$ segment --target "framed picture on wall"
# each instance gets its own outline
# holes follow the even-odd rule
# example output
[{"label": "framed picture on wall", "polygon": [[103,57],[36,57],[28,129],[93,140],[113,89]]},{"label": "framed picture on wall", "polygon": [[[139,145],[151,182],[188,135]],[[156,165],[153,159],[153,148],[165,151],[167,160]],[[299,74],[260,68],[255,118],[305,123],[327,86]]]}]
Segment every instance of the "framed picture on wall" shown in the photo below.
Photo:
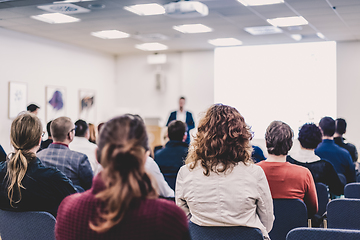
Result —
[{"label": "framed picture on wall", "polygon": [[9,90],[8,94],[9,98],[8,104],[9,102],[8,109],[8,116],[10,119],[14,119],[20,112],[25,111],[26,111],[27,103],[27,85],[26,83],[14,82],[9,82]]},{"label": "framed picture on wall", "polygon": [[82,119],[89,123],[95,123],[96,121],[96,92],[93,90],[80,90],[79,93],[79,102],[80,106],[79,113],[79,119]]},{"label": "framed picture on wall", "polygon": [[47,86],[46,89],[46,121],[49,122],[49,121],[61,116],[66,116],[66,88],[64,87]]}]

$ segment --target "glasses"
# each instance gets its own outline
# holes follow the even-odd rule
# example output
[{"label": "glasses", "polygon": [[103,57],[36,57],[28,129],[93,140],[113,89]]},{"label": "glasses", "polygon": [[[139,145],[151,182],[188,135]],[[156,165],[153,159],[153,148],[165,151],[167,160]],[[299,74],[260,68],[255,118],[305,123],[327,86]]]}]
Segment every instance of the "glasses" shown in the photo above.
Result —
[{"label": "glasses", "polygon": [[72,132],[72,131],[76,131],[76,126],[68,132],[68,134]]},{"label": "glasses", "polygon": [[44,137],[45,133],[45,131],[43,131],[41,136]]}]

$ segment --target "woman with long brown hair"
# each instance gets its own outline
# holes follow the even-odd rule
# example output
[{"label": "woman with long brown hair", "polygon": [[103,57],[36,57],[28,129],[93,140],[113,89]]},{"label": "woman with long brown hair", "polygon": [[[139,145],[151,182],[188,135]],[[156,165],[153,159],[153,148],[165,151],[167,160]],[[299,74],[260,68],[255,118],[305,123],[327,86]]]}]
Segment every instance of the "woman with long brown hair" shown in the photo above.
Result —
[{"label": "woman with long brown hair", "polygon": [[55,168],[48,168],[43,165],[40,160],[36,157],[36,153],[40,146],[42,134],[42,125],[40,120],[33,114],[25,113],[20,115],[12,122],[10,138],[14,151],[10,156],[8,160],[0,163],[0,208],[4,210],[17,211],[46,211],[52,213],[55,217],[58,206],[66,196],[76,192],[70,180],[65,175]]},{"label": "woman with long brown hair", "polygon": [[162,239],[189,239],[186,215],[173,202],[157,198],[157,192],[151,181],[150,176],[146,173],[144,165],[149,152],[148,139],[144,123],[140,117],[128,114],[112,119],[103,126],[98,141],[97,157],[105,169],[94,178],[92,189],[80,194],[75,194],[65,199],[60,206],[56,226],[56,239]]},{"label": "woman with long brown hair", "polygon": [[243,226],[259,228],[265,237],[268,237],[268,233],[271,229],[274,220],[271,193],[263,170],[254,164],[251,158],[252,149],[250,143],[252,134],[243,117],[235,108],[220,104],[215,104],[209,108],[199,124],[196,136],[190,147],[186,163],[180,170],[177,177],[175,198],[177,203],[188,215],[193,223],[202,226]]}]

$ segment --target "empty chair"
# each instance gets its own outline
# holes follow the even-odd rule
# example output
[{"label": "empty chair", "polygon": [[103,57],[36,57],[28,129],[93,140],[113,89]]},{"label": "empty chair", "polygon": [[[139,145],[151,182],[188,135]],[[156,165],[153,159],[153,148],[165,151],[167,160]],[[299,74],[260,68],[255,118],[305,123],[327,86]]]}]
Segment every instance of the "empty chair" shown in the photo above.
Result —
[{"label": "empty chair", "polygon": [[257,228],[253,228],[242,226],[225,227],[215,226],[200,226],[193,223],[189,221],[189,229],[192,240],[243,240],[241,239],[248,240],[264,240],[263,235],[261,231]]},{"label": "empty chair", "polygon": [[360,231],[358,230],[352,230],[334,229],[312,228],[298,228],[291,230],[288,234],[285,240],[307,240],[311,239],[322,240],[336,240],[341,239],[352,240],[356,240],[360,239]]},{"label": "empty chair", "polygon": [[344,191],[345,198],[349,198],[360,199],[360,183],[350,183],[346,185]]},{"label": "empty chair", "polygon": [[274,211],[275,219],[273,227],[269,234],[270,238],[274,240],[285,240],[288,232],[293,229],[299,227],[307,227],[307,217],[308,217],[306,205],[305,206],[304,202],[298,199],[274,199],[273,201],[274,207]]},{"label": "empty chair", "polygon": [[50,213],[44,212],[15,212],[0,210],[0,235],[3,240],[11,239],[32,240],[48,240],[55,239],[54,229],[56,220]]},{"label": "empty chair", "polygon": [[360,223],[359,219],[360,213],[360,200],[356,199],[334,199],[328,203],[327,208],[327,214],[328,228],[349,229],[355,229],[360,230]]},{"label": "empty chair", "polygon": [[313,226],[318,226],[320,225],[322,221],[322,217],[326,211],[326,207],[329,201],[329,195],[328,188],[325,184],[321,183],[316,183],[316,188],[318,200],[318,211],[312,219],[312,222]]}]

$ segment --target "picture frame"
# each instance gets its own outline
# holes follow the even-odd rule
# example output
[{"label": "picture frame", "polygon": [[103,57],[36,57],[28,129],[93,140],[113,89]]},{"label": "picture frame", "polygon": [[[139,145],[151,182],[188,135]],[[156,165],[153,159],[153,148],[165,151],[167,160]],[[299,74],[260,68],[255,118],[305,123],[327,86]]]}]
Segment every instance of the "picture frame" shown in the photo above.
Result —
[{"label": "picture frame", "polygon": [[27,85],[26,83],[18,82],[9,82],[8,95],[9,99],[8,100],[8,115],[9,119],[13,119],[17,117],[19,113],[27,110]]},{"label": "picture frame", "polygon": [[58,117],[65,116],[66,116],[67,101],[66,100],[66,87],[56,86],[46,86],[46,92],[45,97],[46,103],[45,101],[46,111],[46,121],[48,122]]},{"label": "picture frame", "polygon": [[81,119],[87,122],[88,123],[93,123],[93,125],[96,121],[96,91],[94,90],[84,89],[80,89],[79,92],[79,119]]}]

